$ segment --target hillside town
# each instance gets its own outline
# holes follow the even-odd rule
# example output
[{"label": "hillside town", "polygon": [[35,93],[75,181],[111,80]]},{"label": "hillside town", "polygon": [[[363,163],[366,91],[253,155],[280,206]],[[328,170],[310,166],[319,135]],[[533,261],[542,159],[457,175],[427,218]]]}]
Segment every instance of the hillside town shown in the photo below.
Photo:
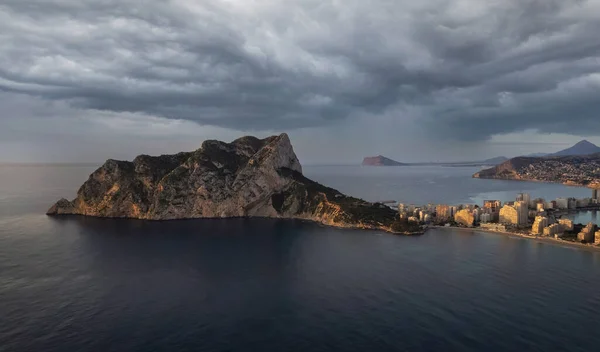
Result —
[{"label": "hillside town", "polygon": [[523,180],[560,183],[592,187],[597,187],[600,183],[600,153],[587,155],[544,158],[520,157],[514,158],[504,163],[489,169],[481,170],[473,175],[474,178],[503,179]]},{"label": "hillside town", "polygon": [[600,191],[593,188],[591,198],[559,198],[549,201],[539,198],[532,199],[528,193],[521,193],[517,195],[515,201],[503,202],[499,200],[485,200],[482,205],[466,204],[457,205],[437,204],[429,204],[421,206],[410,204],[398,204],[398,210],[401,219],[427,226],[459,227],[466,228],[478,228],[490,231],[509,233],[538,237],[545,237],[586,244],[600,245],[600,231],[595,223],[591,222],[586,225],[576,224],[565,216],[571,212],[594,210],[600,210]]},{"label": "hillside town", "polygon": [[558,180],[563,183],[578,184],[582,184],[587,185],[598,181],[598,176],[600,173],[600,160],[594,159],[579,163],[574,160],[567,162],[566,160],[556,159],[542,160],[542,161],[535,163],[529,165],[523,169],[522,173],[524,177],[529,179],[548,182],[555,182]]}]

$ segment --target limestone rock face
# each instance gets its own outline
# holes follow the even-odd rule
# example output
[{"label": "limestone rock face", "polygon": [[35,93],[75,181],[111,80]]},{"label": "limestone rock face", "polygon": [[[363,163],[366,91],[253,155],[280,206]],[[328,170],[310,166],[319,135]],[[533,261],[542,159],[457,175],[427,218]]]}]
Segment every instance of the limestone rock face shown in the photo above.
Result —
[{"label": "limestone rock face", "polygon": [[47,213],[50,214],[62,215],[63,214],[70,214],[74,212],[74,208],[72,203],[66,199],[62,198],[49,209]]},{"label": "limestone rock face", "polygon": [[344,195],[337,191],[305,178],[287,133],[262,139],[251,137],[243,137],[229,143],[209,139],[196,151],[156,157],[142,155],[135,158],[133,162],[110,160],[90,175],[89,179],[82,185],[73,201],[62,199],[48,210],[48,215],[62,215],[71,214],[101,217],[116,217],[161,220],[192,218],[256,217],[276,217],[308,219],[336,226],[381,229],[394,232],[419,232],[421,228],[408,226],[397,228],[397,212],[381,204],[375,204]]},{"label": "limestone rock face", "polygon": [[521,179],[521,170],[531,164],[542,158],[522,157],[517,157],[504,162],[494,167],[487,169],[482,170],[478,172],[473,175],[474,178],[484,178],[507,179]]}]

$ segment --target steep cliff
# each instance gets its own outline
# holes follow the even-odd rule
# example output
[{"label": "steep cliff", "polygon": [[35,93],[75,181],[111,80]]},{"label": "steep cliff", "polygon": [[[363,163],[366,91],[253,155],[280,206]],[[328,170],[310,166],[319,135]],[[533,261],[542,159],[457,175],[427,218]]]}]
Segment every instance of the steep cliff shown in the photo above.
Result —
[{"label": "steep cliff", "polygon": [[538,160],[538,158],[530,157],[517,157],[504,162],[491,168],[482,170],[472,176],[478,178],[485,178],[508,179],[522,179],[523,177],[522,173],[524,169],[530,165],[535,164]]},{"label": "steep cliff", "polygon": [[421,229],[417,226],[401,221],[395,211],[381,204],[375,204],[344,195],[337,191],[310,180],[302,175],[302,169],[287,135],[283,134],[260,140],[254,137],[243,137],[230,143],[211,140],[204,142],[199,150],[192,152],[154,157],[143,155],[136,157],[133,162],[109,160],[92,174],[79,190],[73,202],[62,198],[48,210],[48,215],[61,215],[72,214],[101,217],[114,217],[162,220],[193,218],[260,217],[300,218],[340,227],[369,228],[404,233],[418,233]]}]

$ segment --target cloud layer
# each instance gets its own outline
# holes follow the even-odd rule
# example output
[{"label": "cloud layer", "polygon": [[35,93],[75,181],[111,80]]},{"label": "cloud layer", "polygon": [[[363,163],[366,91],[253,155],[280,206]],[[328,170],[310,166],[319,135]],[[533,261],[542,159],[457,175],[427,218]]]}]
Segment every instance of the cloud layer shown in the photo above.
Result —
[{"label": "cloud layer", "polygon": [[600,0],[431,0],[427,1],[347,0],[220,0],[193,1],[175,0],[54,0],[4,0],[0,6],[0,94],[27,95],[82,111],[105,112],[194,121],[201,124],[243,130],[291,130],[304,127],[329,126],[357,117],[377,119],[381,115],[418,124],[433,133],[455,139],[485,139],[493,135],[534,128],[542,132],[600,135]]}]

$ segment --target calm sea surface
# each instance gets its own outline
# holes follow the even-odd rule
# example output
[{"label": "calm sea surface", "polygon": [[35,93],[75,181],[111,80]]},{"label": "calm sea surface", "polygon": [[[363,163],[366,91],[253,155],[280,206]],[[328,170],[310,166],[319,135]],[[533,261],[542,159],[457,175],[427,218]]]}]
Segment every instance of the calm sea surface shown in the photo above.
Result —
[{"label": "calm sea surface", "polygon": [[[86,166],[0,166],[0,351],[379,351],[392,350],[463,351],[599,351],[600,341],[597,325],[600,308],[600,253],[496,235],[445,230],[431,231],[421,237],[401,237],[375,232],[332,229],[305,222],[252,219],[155,222],[82,218],[48,218],[42,213],[62,196],[71,197],[94,168]],[[475,168],[414,167],[404,168],[319,167],[305,167],[305,175],[347,193],[371,200],[393,199],[409,203],[478,203],[485,198],[511,200],[520,191],[547,198],[562,196],[589,196],[589,190],[555,185],[470,179]]]}]

